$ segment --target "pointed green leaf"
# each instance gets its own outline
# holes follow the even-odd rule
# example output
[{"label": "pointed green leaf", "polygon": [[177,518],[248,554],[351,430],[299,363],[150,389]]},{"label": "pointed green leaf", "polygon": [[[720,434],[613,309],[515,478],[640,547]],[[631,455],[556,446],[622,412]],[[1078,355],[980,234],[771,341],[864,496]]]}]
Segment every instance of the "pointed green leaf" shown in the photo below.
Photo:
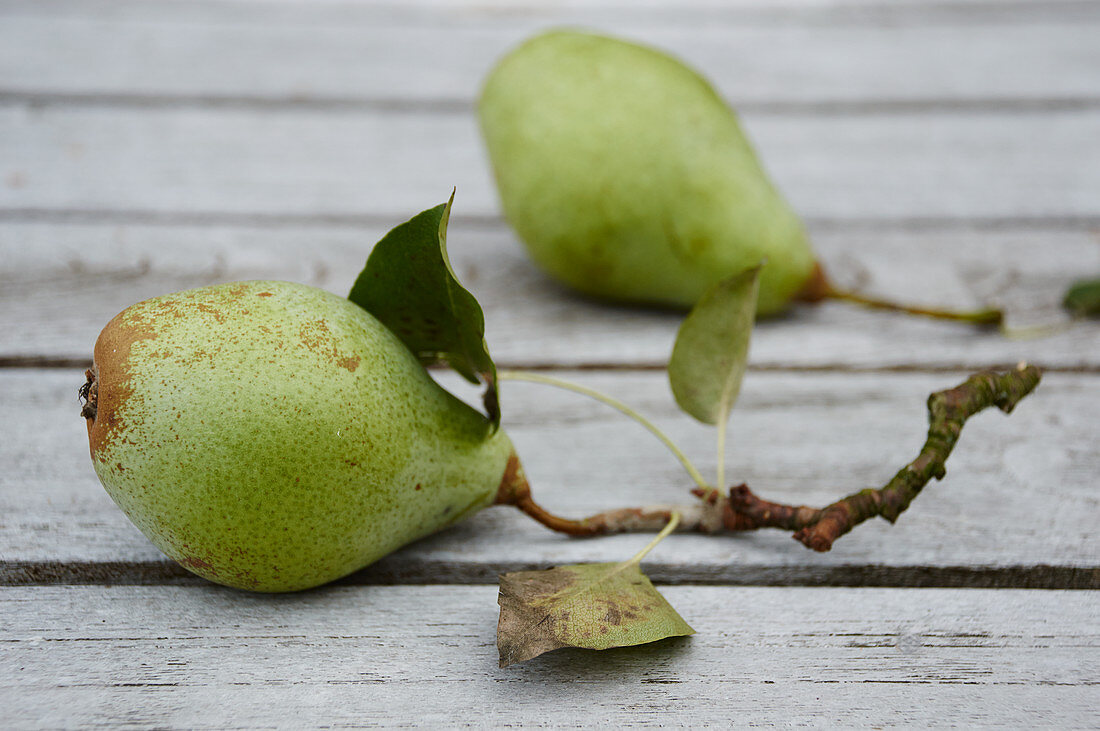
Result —
[{"label": "pointed green leaf", "polygon": [[446,250],[446,232],[454,192],[448,202],[425,211],[393,229],[376,244],[349,295],[349,299],[368,311],[395,333],[425,365],[444,362],[472,383],[485,383],[484,404],[493,428],[499,426],[500,417],[495,368],[484,339],[484,317],[480,305],[471,293],[462,287],[452,269]]},{"label": "pointed green leaf", "polygon": [[669,637],[695,634],[693,630],[668,603],[639,568],[635,560],[621,563],[580,564],[543,570],[509,573],[501,576],[499,598],[500,612],[497,641],[501,667],[524,661],[558,648],[571,647],[600,650],[649,643]]},{"label": "pointed green leaf", "polygon": [[724,423],[738,395],[747,363],[748,350],[756,309],[759,275],[762,264],[717,283],[698,302],[681,325],[669,363],[669,377],[674,396],[681,409],[702,422],[712,424]]},{"label": "pointed green leaf", "polygon": [[1100,315],[1100,279],[1076,281],[1064,295],[1063,306],[1072,314],[1077,317],[1083,317]]}]

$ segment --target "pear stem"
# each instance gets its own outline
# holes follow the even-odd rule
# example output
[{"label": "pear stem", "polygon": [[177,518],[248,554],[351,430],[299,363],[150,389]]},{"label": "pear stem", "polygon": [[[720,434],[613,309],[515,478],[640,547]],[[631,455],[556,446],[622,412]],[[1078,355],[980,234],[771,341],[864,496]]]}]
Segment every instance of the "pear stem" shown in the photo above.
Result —
[{"label": "pear stem", "polygon": [[609,532],[602,521],[592,519],[576,520],[565,519],[551,513],[540,506],[528,494],[517,499],[514,505],[529,516],[546,527],[554,531],[577,537],[589,537],[605,534]]},{"label": "pear stem", "polygon": [[689,475],[700,488],[710,488],[696,467],[686,455],[670,438],[648,419],[621,401],[595,390],[562,379],[531,372],[515,370],[500,370],[497,375],[499,380],[523,381],[548,385],[582,394],[601,402],[619,411],[644,427],[660,440],[679,460]]},{"label": "pear stem", "polygon": [[[694,492],[704,499],[695,504],[677,505],[658,505],[639,508],[624,508],[602,512],[580,520],[564,519],[549,512],[534,502],[529,493],[499,504],[510,504],[551,530],[575,537],[593,537],[624,533],[653,532],[664,528],[668,531],[714,533],[730,529],[723,521],[721,513],[728,501],[719,497],[718,491],[709,487],[705,489],[696,488]],[[681,516],[674,523],[673,516]]]},{"label": "pear stem", "polygon": [[793,537],[815,551],[828,551],[837,539],[864,521],[878,515],[893,524],[932,479],[941,480],[946,474],[946,461],[954,448],[969,417],[989,407],[996,407],[1007,414],[1038,385],[1042,373],[1034,366],[1021,362],[1015,369],[1005,373],[987,372],[976,373],[954,388],[931,394],[927,402],[929,427],[926,440],[917,457],[899,470],[887,484],[877,489],[869,488],[849,495],[821,509],[784,505],[760,499],[745,485],[731,488],[728,499],[731,514],[738,516],[746,528],[773,527],[795,531]]},{"label": "pear stem", "polygon": [[[942,479],[946,473],[945,462],[955,446],[969,417],[991,406],[1008,413],[1039,384],[1041,373],[1037,367],[1023,363],[1006,373],[978,372],[954,388],[930,394],[928,401],[929,430],[919,455],[899,470],[883,487],[860,490],[822,508],[775,503],[759,498],[744,484],[730,488],[728,496],[706,486],[691,491],[700,500],[693,505],[626,508],[604,512],[575,522],[552,515],[533,502],[526,480],[509,481],[509,489],[501,492],[497,503],[514,505],[550,529],[576,536],[594,536],[625,532],[649,532],[661,529],[698,532],[709,534],[772,528],[794,531],[794,538],[815,551],[828,551],[837,539],[868,519],[879,516],[893,524],[932,479]],[[683,519],[672,522],[678,512]]]},{"label": "pear stem", "polygon": [[854,291],[839,289],[826,281],[823,297],[850,302],[872,308],[938,319],[972,323],[979,325],[1001,326],[1003,320],[1003,312],[998,309],[989,308],[972,311],[956,311],[905,305],[868,296]]}]

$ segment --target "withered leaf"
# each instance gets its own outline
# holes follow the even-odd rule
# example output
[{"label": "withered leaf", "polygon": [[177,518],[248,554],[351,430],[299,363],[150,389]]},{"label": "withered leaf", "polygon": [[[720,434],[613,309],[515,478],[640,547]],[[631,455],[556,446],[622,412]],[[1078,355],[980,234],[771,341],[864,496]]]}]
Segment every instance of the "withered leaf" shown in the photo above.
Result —
[{"label": "withered leaf", "polygon": [[501,575],[499,596],[500,614],[497,637],[500,667],[524,661],[559,648],[572,647],[598,650],[649,643],[669,637],[691,635],[694,631],[655,588],[634,560],[620,563],[578,564],[537,571],[515,572]]}]

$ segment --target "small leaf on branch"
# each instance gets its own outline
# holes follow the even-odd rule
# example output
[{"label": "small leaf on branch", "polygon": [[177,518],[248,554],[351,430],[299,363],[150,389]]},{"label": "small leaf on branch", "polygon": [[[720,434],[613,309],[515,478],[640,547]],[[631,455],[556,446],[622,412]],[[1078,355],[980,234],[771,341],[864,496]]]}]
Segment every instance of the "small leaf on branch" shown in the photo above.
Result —
[{"label": "small leaf on branch", "polygon": [[483,382],[486,386],[483,402],[493,429],[499,426],[500,418],[495,365],[488,352],[484,337],[484,316],[479,303],[457,280],[447,256],[446,235],[453,195],[449,201],[419,214],[393,229],[376,244],[349,295],[349,299],[368,311],[397,335],[425,366],[444,362],[472,383]]},{"label": "small leaf on branch", "polygon": [[515,572],[501,575],[498,602],[500,606],[497,640],[500,668],[524,661],[559,648],[570,647],[599,650],[644,644],[675,636],[692,635],[694,631],[659,593],[638,566],[642,558],[676,528],[681,518],[675,512],[656,538],[629,560],[618,563],[579,564],[538,571]]},{"label": "small leaf on branch", "polygon": [[681,409],[698,420],[710,424],[724,424],[739,393],[747,362],[749,342],[755,317],[759,276],[762,264],[717,283],[702,297],[680,326],[668,367],[672,392]]},{"label": "small leaf on branch", "polygon": [[691,491],[700,500],[694,505],[661,505],[621,508],[570,521],[548,513],[532,501],[528,492],[509,502],[551,529],[574,535],[591,536],[627,532],[648,532],[667,522],[664,532],[675,529],[709,534],[776,528],[794,532],[794,538],[813,550],[828,551],[836,540],[861,523],[877,516],[893,523],[921,493],[928,481],[945,477],[947,461],[970,417],[992,406],[1008,414],[1039,385],[1042,375],[1039,368],[1023,362],[1007,372],[980,371],[955,387],[930,394],[927,402],[929,423],[926,439],[917,457],[904,466],[882,487],[862,489],[822,508],[777,503],[760,498],[744,484],[731,487],[727,495],[705,485]]}]

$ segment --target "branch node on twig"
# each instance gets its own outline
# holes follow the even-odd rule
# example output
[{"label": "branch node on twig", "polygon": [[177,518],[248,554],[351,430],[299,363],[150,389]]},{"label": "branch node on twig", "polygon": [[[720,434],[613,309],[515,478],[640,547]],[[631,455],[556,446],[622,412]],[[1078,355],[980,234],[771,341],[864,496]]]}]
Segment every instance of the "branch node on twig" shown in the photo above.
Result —
[{"label": "branch node on twig", "polygon": [[713,488],[697,487],[691,491],[700,501],[689,506],[655,506],[607,511],[578,521],[559,518],[535,504],[517,458],[508,465],[496,503],[513,505],[553,530],[576,536],[592,536],[623,532],[657,532],[668,523],[674,512],[683,515],[677,530],[708,534],[774,528],[792,531],[794,538],[816,552],[829,551],[836,540],[864,521],[878,515],[893,524],[932,479],[941,479],[946,475],[945,463],[958,439],[967,418],[992,405],[1007,413],[1038,384],[1042,375],[1037,367],[1022,364],[1007,373],[981,372],[971,376],[959,386],[933,394],[928,398],[929,426],[926,441],[917,457],[898,471],[884,487],[863,489],[823,508],[785,505],[760,499],[744,484],[731,487],[725,496]]},{"label": "branch node on twig", "polygon": [[794,530],[794,538],[815,551],[828,551],[835,540],[869,518],[879,516],[893,524],[933,477],[940,481],[946,474],[945,462],[956,444],[967,419],[987,407],[994,406],[1007,413],[1040,383],[1041,373],[1038,368],[1023,363],[1007,373],[982,372],[972,375],[965,382],[954,388],[932,394],[928,399],[929,427],[926,441],[917,457],[903,468],[882,488],[861,490],[819,510],[775,504],[759,499],[744,485],[731,488],[729,500],[732,510],[740,514],[756,527],[771,527]]}]

